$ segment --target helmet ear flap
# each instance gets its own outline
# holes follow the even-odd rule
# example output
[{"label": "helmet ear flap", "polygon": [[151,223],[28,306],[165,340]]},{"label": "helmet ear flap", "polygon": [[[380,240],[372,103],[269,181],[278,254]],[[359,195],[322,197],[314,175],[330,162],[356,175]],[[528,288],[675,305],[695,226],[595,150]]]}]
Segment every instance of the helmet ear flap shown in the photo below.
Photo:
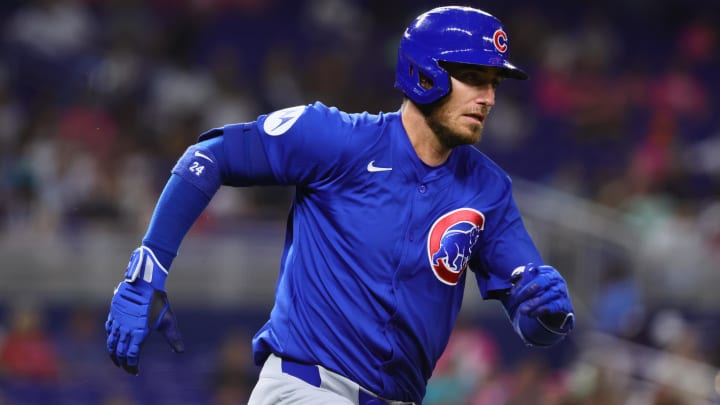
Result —
[{"label": "helmet ear flap", "polygon": [[427,90],[431,90],[434,85],[433,80],[425,75],[421,72],[418,72],[418,85],[423,88]]},{"label": "helmet ear flap", "polygon": [[[398,62],[396,68],[396,74],[395,87],[403,91],[407,97],[419,104],[428,104],[446,95],[449,91],[449,74],[438,63],[435,59],[427,56],[424,52],[413,49],[415,44],[407,43],[401,46],[398,53]],[[417,58],[413,58],[412,55],[421,55]]]},{"label": "helmet ear flap", "polygon": [[415,66],[411,63],[409,66],[409,77],[413,78],[417,76],[417,85],[422,88],[426,90],[431,90],[434,84],[432,79],[419,70],[416,72]]},{"label": "helmet ear flap", "polygon": [[[434,85],[433,80],[426,75],[419,71],[417,72],[418,82],[419,86],[426,90],[430,90]],[[416,74],[414,65],[411,63],[409,66],[409,77],[415,77]]]}]

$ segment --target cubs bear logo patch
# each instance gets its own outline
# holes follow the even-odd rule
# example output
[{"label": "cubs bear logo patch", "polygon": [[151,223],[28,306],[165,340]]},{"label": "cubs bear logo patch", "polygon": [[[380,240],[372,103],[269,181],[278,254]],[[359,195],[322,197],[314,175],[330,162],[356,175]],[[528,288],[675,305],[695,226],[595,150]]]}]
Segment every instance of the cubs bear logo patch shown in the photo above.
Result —
[{"label": "cubs bear logo patch", "polygon": [[481,212],[468,208],[461,208],[444,214],[433,223],[428,236],[427,253],[433,273],[443,283],[451,286],[456,285],[466,269],[474,248],[484,227],[485,217]]}]

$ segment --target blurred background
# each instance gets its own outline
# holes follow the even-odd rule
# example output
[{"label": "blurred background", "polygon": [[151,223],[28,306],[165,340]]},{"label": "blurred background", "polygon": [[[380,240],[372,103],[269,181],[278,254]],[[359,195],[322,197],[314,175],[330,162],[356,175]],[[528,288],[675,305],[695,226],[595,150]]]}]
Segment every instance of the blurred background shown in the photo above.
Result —
[{"label": "blurred background", "polygon": [[[228,123],[254,120],[261,113],[318,100],[350,112],[398,110],[402,97],[393,87],[396,46],[405,27],[422,11],[448,2],[413,0],[103,0],[4,0],[0,8],[0,404],[243,404],[258,374],[250,359],[250,339],[269,314],[291,191],[283,188],[222,189],[188,235],[174,264],[168,287],[188,349],[184,355],[173,355],[159,336],[152,335],[145,348],[139,377],[131,377],[112,365],[105,353],[104,323],[113,289],[120,280],[131,251],[140,243],[156,200],[177,157],[205,130]],[[451,3],[477,6],[501,18],[510,34],[511,60],[530,74],[530,82],[504,81],[480,147],[510,173],[526,223],[546,259],[566,276],[578,314],[578,330],[560,346],[544,350],[524,348],[495,302],[483,302],[471,279],[459,325],[429,385],[426,404],[716,404],[720,387],[720,142],[720,2],[713,0],[498,1]]]}]

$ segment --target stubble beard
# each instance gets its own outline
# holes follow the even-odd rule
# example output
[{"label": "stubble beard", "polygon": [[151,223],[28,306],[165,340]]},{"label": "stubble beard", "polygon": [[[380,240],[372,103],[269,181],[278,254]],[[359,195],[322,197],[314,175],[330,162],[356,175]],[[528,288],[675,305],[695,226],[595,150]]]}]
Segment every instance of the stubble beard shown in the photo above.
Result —
[{"label": "stubble beard", "polygon": [[444,98],[428,105],[421,106],[421,110],[424,114],[426,123],[436,136],[439,142],[444,146],[450,149],[463,145],[470,145],[479,142],[481,138],[483,126],[482,124],[474,124],[468,127],[471,134],[466,135],[459,132],[446,123],[449,121],[443,113],[444,111],[442,107],[447,99]]}]

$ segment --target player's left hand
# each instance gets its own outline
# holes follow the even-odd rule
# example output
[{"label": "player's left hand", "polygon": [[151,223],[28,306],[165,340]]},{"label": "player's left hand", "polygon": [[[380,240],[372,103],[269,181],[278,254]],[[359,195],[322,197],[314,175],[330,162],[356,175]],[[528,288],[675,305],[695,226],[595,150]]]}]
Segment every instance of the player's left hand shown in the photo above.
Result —
[{"label": "player's left hand", "polygon": [[[175,352],[184,352],[184,345],[177,327],[177,322],[164,289],[164,277],[167,272],[158,274],[158,270],[162,268],[148,249],[141,247],[133,253],[126,274],[126,279],[118,285],[111,302],[109,315],[105,325],[107,336],[107,348],[109,356],[115,365],[122,368],[130,374],[137,375],[139,371],[139,357],[142,346],[146,339],[153,330],[159,331]],[[150,277],[140,276],[143,271],[154,271],[155,278],[154,282],[145,281]],[[153,262],[149,266],[148,261]]]},{"label": "player's left hand", "polygon": [[529,264],[515,271],[512,277],[513,286],[510,290],[507,299],[506,306],[513,314],[516,310],[521,314],[531,317],[537,317],[546,327],[566,333],[574,328],[574,311],[565,280],[557,270],[551,266],[545,265],[538,266],[533,264]]}]

